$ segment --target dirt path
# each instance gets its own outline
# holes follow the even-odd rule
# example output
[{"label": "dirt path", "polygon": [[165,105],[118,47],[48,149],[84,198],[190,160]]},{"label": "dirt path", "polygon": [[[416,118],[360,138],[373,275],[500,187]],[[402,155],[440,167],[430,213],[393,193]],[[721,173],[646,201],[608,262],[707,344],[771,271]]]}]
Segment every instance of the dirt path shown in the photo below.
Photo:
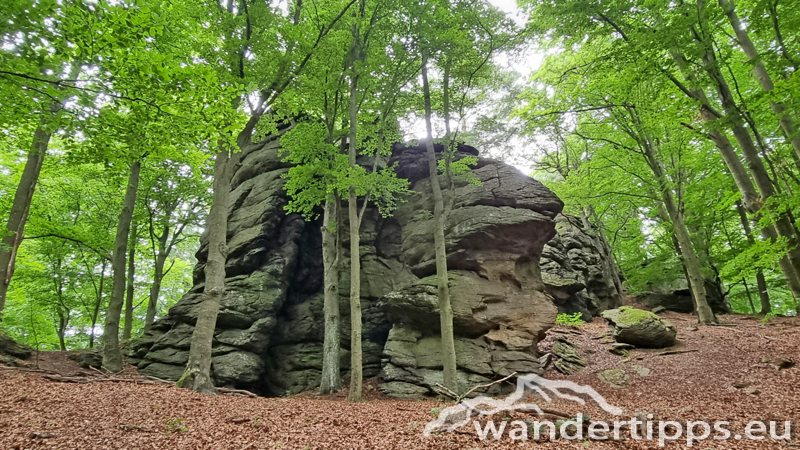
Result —
[{"label": "dirt path", "polygon": [[[348,404],[340,396],[317,398],[311,395],[277,399],[201,395],[169,386],[111,382],[80,384],[49,382],[37,374],[0,369],[0,449],[52,448],[57,449],[386,449],[558,448],[593,449],[620,448],[658,448],[657,443],[644,441],[604,442],[597,441],[513,442],[508,438],[479,440],[472,424],[462,429],[465,434],[448,433],[425,438],[421,432],[432,418],[431,409],[446,404],[435,401],[400,401],[381,398],[374,394],[363,404]],[[800,368],[779,370],[763,362],[762,358],[789,357],[800,363],[800,321],[793,319],[765,327],[737,315],[720,318],[731,327],[703,327],[691,332],[695,320],[688,315],[670,314],[679,331],[677,349],[695,349],[699,351],[659,357],[656,351],[633,350],[629,359],[608,353],[608,345],[594,338],[607,330],[600,321],[580,327],[581,335],[565,335],[584,348],[590,366],[570,378],[548,370],[545,376],[593,386],[610,403],[623,408],[624,421],[636,414],[654,414],[657,420],[731,421],[730,429],[739,434],[747,421],[791,420],[800,427]],[[776,441],[731,441],[701,441],[693,448],[792,448]],[[613,419],[594,404],[581,405],[561,400],[546,406],[572,414],[592,415],[592,420]],[[597,373],[611,368],[622,368],[631,378],[631,386],[617,390],[599,381]],[[507,414],[512,420],[533,418],[527,414]],[[649,369],[648,376],[640,376],[633,365]],[[667,448],[686,448],[686,441],[677,441]],[[736,383],[750,383],[747,389],[732,386]],[[541,343],[546,350],[552,337]],[[758,394],[745,392],[748,388],[758,390]]]}]

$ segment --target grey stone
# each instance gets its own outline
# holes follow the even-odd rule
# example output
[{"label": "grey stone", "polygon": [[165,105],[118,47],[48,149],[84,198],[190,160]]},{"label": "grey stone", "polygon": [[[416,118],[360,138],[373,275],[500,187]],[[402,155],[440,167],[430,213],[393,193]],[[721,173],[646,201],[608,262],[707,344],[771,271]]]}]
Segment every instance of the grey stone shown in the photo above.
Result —
[{"label": "grey stone", "polygon": [[430,394],[430,390],[419,385],[400,381],[392,381],[379,384],[378,389],[382,392],[392,397],[410,399],[420,399]]},{"label": "grey stone", "polygon": [[68,358],[76,362],[81,367],[87,369],[93,367],[98,369],[102,368],[103,358],[102,348],[97,348],[95,349],[89,349],[78,351],[69,355]]},{"label": "grey stone", "polygon": [[[541,373],[536,345],[554,321],[559,309],[556,287],[586,305],[597,297],[588,294],[597,270],[579,271],[598,262],[599,257],[586,249],[588,240],[576,232],[562,239],[556,236],[557,216],[564,204],[545,186],[505,163],[479,157],[471,175],[482,182],[480,186],[456,180],[454,206],[445,227],[459,384],[467,388],[513,373]],[[320,379],[324,330],[320,219],[308,220],[284,210],[290,200],[283,189],[288,165],[281,160],[279,135],[291,125],[262,141],[245,146],[232,176],[227,238],[226,291],[221,302],[212,351],[212,371],[216,384],[249,389],[268,395],[290,395],[317,388]],[[378,165],[397,164],[397,174],[409,180],[411,191],[391,218],[385,218],[372,206],[367,207],[360,231],[363,370],[365,377],[381,375],[383,391],[406,397],[434,395],[434,384],[442,382],[439,315],[432,235],[431,194],[424,144],[408,147],[394,146],[392,157]],[[203,290],[208,241],[204,233],[198,253],[193,288],[129,350],[143,372],[166,379],[178,379],[185,366]],[[349,233],[344,223],[339,278],[341,349],[339,357],[343,378],[349,369],[350,283]],[[460,144],[455,159],[477,155],[476,149]],[[540,258],[544,253],[553,257],[545,263],[554,270],[541,274]],[[501,393],[505,386],[494,385],[488,393]],[[575,268],[558,265],[575,259]],[[360,158],[358,164],[371,164],[368,158]]]},{"label": "grey stone", "polygon": [[610,327],[616,341],[646,348],[662,348],[674,345],[677,332],[676,328],[668,321],[659,317],[651,312],[625,306],[616,309],[605,311],[602,315]]},{"label": "grey stone", "polygon": [[621,389],[626,387],[630,385],[630,378],[628,374],[622,369],[611,369],[600,372],[597,377],[602,381],[617,389]]},{"label": "grey stone", "polygon": [[29,358],[33,352],[33,348],[27,345],[15,341],[7,335],[0,333],[0,354],[8,355],[14,358],[23,359],[23,360]]},{"label": "grey stone", "polygon": [[153,362],[150,359],[142,361],[139,365],[139,372],[144,375],[153,376],[162,379],[172,381],[177,381],[184,373],[185,366],[172,365],[158,362]]},{"label": "grey stone", "polygon": [[557,358],[554,364],[557,370],[567,375],[576,373],[584,369],[588,364],[585,358],[579,354],[577,346],[566,338],[561,335],[554,340],[552,352]]},{"label": "grey stone", "polygon": [[637,348],[633,345],[625,343],[613,343],[609,351],[612,353],[623,356],[628,356],[630,350]]},{"label": "grey stone", "polygon": [[213,375],[217,386],[234,386],[255,383],[260,379],[263,368],[262,360],[255,354],[244,351],[235,351],[218,356],[212,356]]}]

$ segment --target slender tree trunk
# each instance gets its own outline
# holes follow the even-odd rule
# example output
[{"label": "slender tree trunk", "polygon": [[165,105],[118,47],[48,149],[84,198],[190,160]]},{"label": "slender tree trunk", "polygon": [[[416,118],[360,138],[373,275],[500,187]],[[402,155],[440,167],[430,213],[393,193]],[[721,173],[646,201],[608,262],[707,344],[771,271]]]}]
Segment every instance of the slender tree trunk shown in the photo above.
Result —
[{"label": "slender tree trunk", "polygon": [[[704,281],[697,256],[693,247],[690,235],[685,223],[683,214],[678,206],[668,182],[664,168],[656,153],[653,142],[649,137],[643,135],[641,142],[647,162],[654,174],[664,203],[673,225],[674,232],[679,244],[685,268],[688,274],[688,280],[694,297],[698,322],[703,324],[716,323],[717,320],[708,304]],[[636,126],[642,133],[647,133],[633,108],[628,108]]]},{"label": "slender tree trunk", "polygon": [[169,231],[169,226],[168,224],[163,227],[162,234],[159,238],[157,254],[155,260],[153,283],[150,290],[149,301],[145,321],[145,332],[149,331],[154,321],[158,306],[158,300],[164,274],[164,267],[168,256],[167,247],[167,243]]},{"label": "slender tree trunk", "polygon": [[27,221],[28,214],[51,135],[40,125],[34,132],[33,140],[19,184],[16,191],[6,226],[7,234],[2,240],[3,246],[0,246],[0,321],[2,321],[2,314],[5,304],[9,285],[14,271],[16,254],[24,234],[24,228]]},{"label": "slender tree trunk", "polygon": [[93,348],[95,339],[95,330],[103,300],[104,285],[105,279],[105,270],[107,266],[106,260],[104,258],[101,268],[101,274],[100,278],[98,291],[97,296],[91,318],[91,328],[89,344],[89,348]]},{"label": "slender tree trunk", "polygon": [[596,213],[593,207],[589,206],[589,212],[594,219],[597,226],[598,234],[608,259],[612,274],[614,283],[620,296],[620,306],[624,304],[624,292],[619,269],[616,262],[613,250],[606,236],[602,222]]},{"label": "slender tree trunk", "polygon": [[339,198],[335,196],[333,200],[325,201],[322,229],[322,252],[324,276],[324,304],[323,308],[324,320],[324,336],[322,370],[319,393],[324,395],[340,390],[342,386],[340,367],[340,319],[338,286],[339,278],[339,262],[340,246],[338,237],[340,233],[339,213],[340,203]]},{"label": "slender tree trunk", "polygon": [[742,278],[742,281],[746,291],[751,312],[751,314],[755,314],[756,312],[751,293],[748,285],[746,279]]},{"label": "slender tree trunk", "polygon": [[673,48],[670,53],[678,68],[692,86],[689,96],[700,103],[700,115],[702,119],[712,125],[708,137],[718,149],[736,184],[742,195],[745,206],[750,210],[760,205],[760,199],[750,178],[735,149],[726,134],[718,130],[713,123],[722,117],[713,108],[704,90],[700,86],[694,73],[689,66],[689,62],[681,52]]},{"label": "slender tree trunk", "polygon": [[[800,69],[800,65],[796,59],[792,56],[790,54],[785,44],[780,27],[777,9],[778,0],[774,0],[769,6],[769,13],[779,50],[784,59],[786,59],[790,67],[796,72]],[[785,73],[785,79],[790,79],[789,73]]]},{"label": "slender tree trunk", "polygon": [[[32,200],[52,133],[45,129],[47,117],[36,128],[20,181],[18,185],[5,227],[2,240],[0,247],[0,324],[2,320],[2,313],[4,309],[8,290],[14,271],[17,252],[24,236],[24,228],[26,224]],[[49,108],[50,116],[55,116],[64,108],[60,100],[54,99]],[[72,63],[70,69],[68,79],[76,79],[80,71],[80,64]]]},{"label": "slender tree trunk", "polygon": [[[703,67],[709,76],[720,98],[727,121],[743,153],[751,174],[762,196],[763,201],[768,200],[775,192],[772,181],[762,161],[757,148],[749,131],[744,125],[745,119],[736,105],[734,96],[727,82],[719,69],[719,64],[712,45],[704,35],[704,30],[702,29],[696,34],[704,48]],[[775,225],[777,233],[787,239],[789,248],[787,255],[795,270],[795,274],[800,274],[800,249],[794,226],[787,217],[786,213],[773,212],[777,214]],[[699,0],[697,5],[700,16],[699,25],[704,26],[704,1]],[[787,274],[787,278],[791,275]]]},{"label": "slender tree trunk", "polygon": [[[759,291],[761,306],[760,314],[768,314],[771,310],[771,304],[765,278],[761,269],[758,269],[756,276],[757,284]],[[745,209],[741,203],[742,202],[737,201],[736,206],[745,235],[749,245],[752,246],[756,243],[751,230],[749,221]]]},{"label": "slender tree trunk", "polygon": [[213,202],[208,218],[208,236],[209,241],[207,262],[204,269],[205,277],[204,291],[191,341],[189,359],[184,373],[176,384],[180,387],[188,388],[196,392],[215,394],[216,390],[211,379],[211,359],[213,339],[220,303],[225,290],[225,267],[228,250],[227,245],[227,226],[230,183],[233,167],[229,167],[229,152],[226,145],[220,144],[221,151],[217,154],[214,165]]},{"label": "slender tree trunk", "polygon": [[453,315],[449,293],[449,286],[444,229],[444,201],[439,182],[437,161],[433,144],[433,138],[431,118],[432,112],[430,90],[427,71],[427,54],[423,58],[422,70],[423,90],[425,109],[425,119],[427,135],[426,146],[430,181],[434,203],[434,236],[435,256],[438,286],[438,296],[440,313],[442,357],[444,386],[457,393],[459,389],[457,378],[457,365],[454,342]]},{"label": "slender tree trunk", "polygon": [[[749,59],[750,63],[754,64],[754,76],[764,91],[768,93],[774,91],[774,84],[767,70],[747,32],[743,27],[739,18],[736,12],[733,0],[718,0],[719,4],[725,12],[736,35],[738,43]],[[800,134],[798,134],[794,124],[794,120],[789,113],[785,105],[781,102],[771,100],[770,105],[773,111],[778,118],[782,129],[793,147],[798,158],[800,158]]]},{"label": "slender tree trunk", "polygon": [[[741,193],[745,208],[754,213],[758,213],[762,206],[762,201],[757,192],[750,177],[727,136],[720,131],[713,128],[708,134],[709,139],[717,146],[735,182]],[[726,117],[715,112],[704,91],[700,88],[696,78],[690,69],[689,64],[684,55],[675,49],[671,49],[670,52],[680,70],[693,87],[690,97],[701,103],[700,113],[704,121],[711,123]],[[800,273],[787,253],[779,262],[782,271],[795,298],[800,298]],[[774,242],[782,234],[773,226],[767,226],[762,229],[762,236]],[[786,230],[786,224],[781,226]]]},{"label": "slender tree trunk", "polygon": [[103,364],[107,369],[113,372],[120,372],[123,368],[122,356],[119,344],[119,326],[120,318],[125,299],[126,279],[125,275],[126,253],[139,183],[141,164],[140,160],[130,164],[130,173],[123,205],[123,209],[119,216],[112,258],[112,293],[105,318]]},{"label": "slender tree trunk", "polygon": [[133,305],[135,289],[134,280],[135,282],[135,253],[137,238],[137,226],[135,221],[132,226],[128,247],[128,264],[126,276],[127,279],[125,305],[125,323],[123,331],[123,340],[128,340],[132,337],[133,319]]},{"label": "slender tree trunk", "polygon": [[445,140],[449,142],[451,139],[451,129],[450,122],[451,118],[450,95],[450,74],[452,63],[452,58],[449,50],[445,57],[445,64],[443,72],[443,114],[445,125]]},{"label": "slender tree trunk", "polygon": [[[692,283],[686,265],[681,247],[674,230],[670,234],[670,238],[677,256],[679,257],[686,281],[689,289],[693,307],[693,311],[697,309],[697,304],[694,292],[692,288]],[[663,201],[659,206],[659,215],[664,223],[672,223],[671,215],[667,214]]]},{"label": "slender tree trunk", "polygon": [[[63,294],[63,279],[60,273],[58,275],[57,281],[55,281],[55,287],[59,303],[60,304],[56,307],[59,321],[56,329],[59,340],[60,348],[61,351],[67,351],[65,340],[65,334],[70,318],[70,310],[65,306]],[[61,261],[59,258],[58,262],[59,270],[61,266]]]},{"label": "slender tree trunk", "polygon": [[[356,402],[362,401],[362,383],[363,379],[362,364],[362,319],[360,289],[360,225],[356,192],[354,184],[349,186],[348,207],[350,238],[350,254],[351,266],[350,289],[351,331],[351,371],[350,390],[347,401]],[[352,70],[350,82],[349,132],[348,145],[349,163],[350,167],[356,167],[357,147],[357,99],[358,77],[356,64],[358,59],[360,34],[357,26],[353,25]]]},{"label": "slender tree trunk", "polygon": [[60,350],[63,351],[67,351],[67,347],[65,341],[65,333],[68,326],[69,320],[69,313],[67,312],[65,313],[62,307],[60,307],[58,312],[59,316],[59,325],[57,331],[58,336],[59,340]]}]

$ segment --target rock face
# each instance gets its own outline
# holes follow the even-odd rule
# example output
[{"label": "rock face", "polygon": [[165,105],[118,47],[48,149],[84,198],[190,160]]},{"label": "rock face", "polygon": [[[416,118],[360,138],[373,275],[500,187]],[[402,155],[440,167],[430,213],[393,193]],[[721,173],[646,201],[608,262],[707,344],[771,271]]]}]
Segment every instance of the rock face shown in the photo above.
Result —
[{"label": "rock face", "polygon": [[0,364],[8,366],[17,366],[26,365],[21,360],[26,360],[32,356],[34,349],[24,344],[16,342],[10,337],[4,334],[0,333]]},{"label": "rock face", "polygon": [[542,277],[548,292],[552,295],[560,313],[572,314],[579,312],[583,314],[583,320],[590,321],[592,317],[609,308],[613,308],[622,304],[620,294],[614,284],[613,279],[609,271],[614,269],[606,263],[604,256],[590,231],[585,229],[579,218],[560,213],[556,218],[557,235],[545,245],[540,262]]},{"label": "rock face", "polygon": [[[305,221],[296,214],[285,214],[284,207],[288,202],[281,177],[289,168],[278,158],[279,140],[274,138],[246,148],[232,178],[225,293],[220,309],[212,357],[213,379],[218,386],[246,388],[267,395],[291,395],[319,386],[323,336],[321,242],[318,221]],[[471,174],[482,182],[480,186],[457,180],[453,208],[446,225],[450,290],[453,309],[459,379],[467,387],[516,371],[521,373],[540,372],[535,346],[545,330],[553,324],[558,310],[545,289],[538,263],[545,244],[555,236],[555,219],[564,205],[550,190],[512,167],[490,159],[479,158]],[[409,180],[411,193],[391,218],[382,218],[375,209],[368,208],[362,225],[361,241],[364,377],[381,376],[380,389],[394,396],[415,397],[432,394],[432,386],[442,381],[432,228],[430,184],[424,146],[396,147],[388,164],[397,163],[397,174]],[[186,364],[193,326],[201,298],[207,242],[203,236],[192,288],[132,351],[132,357],[141,359],[139,371],[162,378],[177,380]],[[340,296],[343,377],[349,376],[349,241],[343,243],[344,259],[340,272]],[[478,155],[474,147],[459,146],[456,158]]]},{"label": "rock face", "polygon": [[[685,278],[681,278],[674,281],[672,284],[663,286],[651,286],[652,291],[635,296],[637,301],[652,309],[659,307],[675,312],[690,313],[694,312],[694,306],[691,292]],[[724,314],[732,311],[728,302],[718,285],[710,280],[705,279],[705,286],[709,305],[715,314]]]},{"label": "rock face", "polygon": [[614,337],[618,342],[630,344],[638,347],[651,348],[662,348],[674,345],[677,332],[676,328],[667,320],[647,311],[624,306],[619,308],[603,312],[602,316],[610,326]]}]

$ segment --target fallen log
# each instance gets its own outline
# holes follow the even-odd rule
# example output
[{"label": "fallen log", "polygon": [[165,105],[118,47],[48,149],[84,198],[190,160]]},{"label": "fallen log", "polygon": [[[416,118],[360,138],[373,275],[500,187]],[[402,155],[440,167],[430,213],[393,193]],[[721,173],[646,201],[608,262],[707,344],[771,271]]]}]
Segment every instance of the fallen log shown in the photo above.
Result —
[{"label": "fallen log", "polygon": [[224,394],[228,394],[241,395],[247,396],[251,398],[256,398],[259,396],[249,391],[240,389],[224,388],[217,387],[216,390]]},{"label": "fallen log", "polygon": [[696,349],[691,349],[687,350],[677,350],[667,351],[656,354],[656,356],[662,356],[678,354],[695,352],[699,351]]}]

